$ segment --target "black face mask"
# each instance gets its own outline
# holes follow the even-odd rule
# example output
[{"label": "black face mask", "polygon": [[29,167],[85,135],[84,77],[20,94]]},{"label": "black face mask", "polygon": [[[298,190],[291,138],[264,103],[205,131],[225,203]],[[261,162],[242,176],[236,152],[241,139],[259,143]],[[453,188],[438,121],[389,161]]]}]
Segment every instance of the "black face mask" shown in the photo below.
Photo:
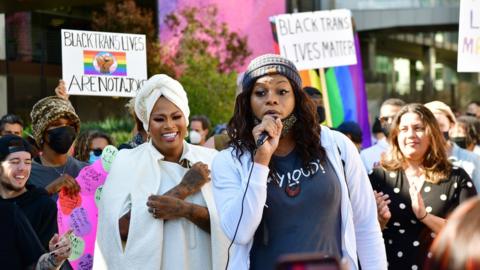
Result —
[{"label": "black face mask", "polygon": [[452,137],[451,140],[452,141],[460,147],[464,149],[468,148],[467,147],[467,142],[466,137]]},{"label": "black face mask", "polygon": [[319,123],[323,123],[326,119],[325,110],[323,106],[317,106],[317,114],[319,119]]},{"label": "black face mask", "polygon": [[74,141],[76,137],[76,133],[74,128],[70,126],[64,126],[56,128],[47,131],[48,143],[47,143],[56,153],[61,154],[66,154],[70,148]]},{"label": "black face mask", "polygon": [[449,134],[449,133],[447,130],[446,132],[442,132],[445,139],[447,141],[450,139]]}]

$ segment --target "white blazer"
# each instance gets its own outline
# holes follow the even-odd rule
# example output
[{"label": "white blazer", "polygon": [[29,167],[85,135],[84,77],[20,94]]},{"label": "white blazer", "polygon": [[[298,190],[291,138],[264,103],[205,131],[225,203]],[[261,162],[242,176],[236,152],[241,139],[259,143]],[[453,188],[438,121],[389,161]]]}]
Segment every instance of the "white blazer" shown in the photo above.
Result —
[{"label": "white blazer", "polygon": [[[188,197],[187,201],[206,206],[210,213],[211,234],[207,233],[191,222],[183,218],[166,221],[153,218],[146,205],[148,197],[152,194],[162,194],[179,183],[187,170],[176,163],[164,161],[162,156],[150,142],[128,150],[121,150],[112,164],[111,169],[103,188],[101,199],[99,203],[99,214],[96,247],[94,259],[94,269],[224,269],[226,262],[226,253],[228,241],[220,227],[210,181],[201,188],[201,192]],[[184,149],[181,160],[186,159],[193,164],[200,161],[209,165],[216,154],[216,150],[184,143]],[[120,237],[118,219],[129,210],[131,211],[128,239],[124,250]]]}]

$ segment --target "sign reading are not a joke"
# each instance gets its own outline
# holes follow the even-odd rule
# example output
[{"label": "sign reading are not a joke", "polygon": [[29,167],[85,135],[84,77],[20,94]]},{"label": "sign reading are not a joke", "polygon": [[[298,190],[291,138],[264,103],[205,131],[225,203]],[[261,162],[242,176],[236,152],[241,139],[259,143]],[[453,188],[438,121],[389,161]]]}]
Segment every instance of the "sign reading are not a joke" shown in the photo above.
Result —
[{"label": "sign reading are not a joke", "polygon": [[348,65],[352,65],[357,63],[355,51],[351,14],[350,10],[339,9],[339,10],[309,12],[279,15],[274,17],[280,52],[281,55],[293,61],[299,70],[312,69]]},{"label": "sign reading are not a joke", "polygon": [[146,45],[146,39],[145,35],[102,32],[84,31],[62,29],[61,33],[62,51],[62,75],[65,82],[68,94],[75,95],[116,96],[127,97],[134,97],[147,78]]},{"label": "sign reading are not a joke", "polygon": [[461,0],[460,4],[459,27],[458,44],[457,72],[480,72],[480,0]]}]

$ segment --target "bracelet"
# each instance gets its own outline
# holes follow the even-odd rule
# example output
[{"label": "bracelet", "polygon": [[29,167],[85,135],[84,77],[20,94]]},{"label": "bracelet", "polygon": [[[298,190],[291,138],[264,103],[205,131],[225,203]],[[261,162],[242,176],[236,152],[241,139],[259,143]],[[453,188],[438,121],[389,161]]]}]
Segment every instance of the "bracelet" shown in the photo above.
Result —
[{"label": "bracelet", "polygon": [[428,214],[428,213],[427,211],[423,217],[418,219],[420,221],[424,220],[427,216]]}]

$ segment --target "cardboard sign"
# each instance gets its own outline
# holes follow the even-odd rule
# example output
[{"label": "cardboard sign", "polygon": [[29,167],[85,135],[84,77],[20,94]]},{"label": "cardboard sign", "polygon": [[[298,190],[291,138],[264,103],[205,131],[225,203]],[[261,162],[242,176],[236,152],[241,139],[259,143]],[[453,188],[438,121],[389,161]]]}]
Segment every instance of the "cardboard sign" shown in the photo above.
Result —
[{"label": "cardboard sign", "polygon": [[279,46],[281,55],[293,61],[299,70],[313,69],[347,65],[352,65],[357,63],[351,16],[350,10],[333,10],[331,11],[321,11],[279,15],[274,17]]},{"label": "cardboard sign", "polygon": [[62,29],[61,33],[62,49],[62,75],[65,82],[68,94],[73,95],[121,96],[124,97],[134,97],[147,78],[146,43],[146,35],[70,30],[66,29]]},{"label": "cardboard sign", "polygon": [[459,29],[457,71],[460,72],[480,72],[480,0],[460,0]]},{"label": "cardboard sign", "polygon": [[[59,194],[59,198],[57,202],[58,212],[58,225],[60,236],[72,228],[73,232],[70,236],[72,245],[72,252],[69,260],[73,268],[77,270],[88,270],[92,269],[98,217],[98,210],[97,205],[101,195],[101,191],[108,174],[104,167],[110,166],[119,150],[110,145],[103,150],[102,154],[106,159],[100,159],[90,165],[83,168],[80,172],[76,179],[81,188],[80,193],[74,196],[69,196],[63,189]],[[103,164],[103,160],[104,160],[109,164]]]}]

